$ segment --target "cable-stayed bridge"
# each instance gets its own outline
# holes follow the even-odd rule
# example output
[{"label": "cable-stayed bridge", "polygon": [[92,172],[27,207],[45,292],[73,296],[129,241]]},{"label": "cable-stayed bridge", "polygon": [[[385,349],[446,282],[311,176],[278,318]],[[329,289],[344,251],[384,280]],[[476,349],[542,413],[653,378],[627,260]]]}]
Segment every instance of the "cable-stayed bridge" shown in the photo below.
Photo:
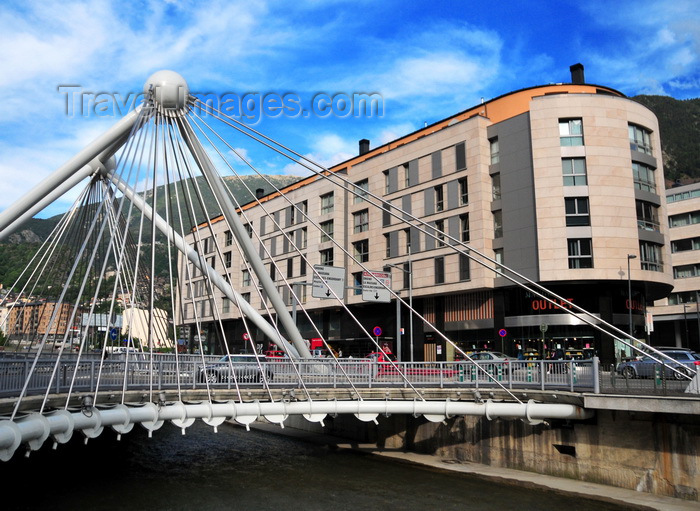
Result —
[{"label": "cable-stayed bridge", "polygon": [[[536,421],[548,419],[586,419],[593,414],[576,403],[544,402],[523,391],[597,391],[600,372],[597,361],[497,361],[483,364],[454,343],[408,302],[363,264],[361,256],[331,237],[313,213],[289,200],[289,210],[332,239],[335,248],[361,266],[378,292],[386,293],[461,355],[460,363],[398,362],[387,356],[377,338],[347,306],[330,277],[308,261],[313,277],[374,345],[380,360],[354,360],[337,357],[317,326],[314,335],[323,342],[329,357],[323,360],[314,358],[296,323],[297,312],[313,323],[297,285],[282,276],[282,286],[271,274],[283,274],[275,257],[261,241],[261,236],[221,177],[239,178],[240,167],[263,176],[230,141],[236,136],[261,145],[305,169],[311,179],[323,180],[358,197],[374,208],[553,304],[623,344],[638,352],[642,350],[661,364],[671,361],[666,354],[633,339],[614,327],[441,230],[335,173],[190,95],[186,80],[172,71],[160,71],[146,80],[144,102],[0,215],[0,239],[69,190],[82,186],[82,192],[3,300],[6,332],[21,332],[8,347],[26,355],[23,359],[7,358],[0,363],[3,403],[0,425],[0,459],[9,459],[22,443],[36,450],[49,438],[63,444],[78,430],[90,439],[110,427],[121,435],[139,424],[152,431],[168,420],[184,429],[198,418],[215,427],[228,418],[245,425],[261,417],[281,425],[289,415],[301,415],[312,422],[322,422],[327,415],[351,414],[370,422],[380,414],[414,414],[436,422],[457,414]],[[214,221],[225,223],[228,244],[238,253],[261,298],[262,312],[234,287],[227,253],[214,234]],[[231,306],[239,312],[249,342],[247,359],[230,352],[222,312]],[[186,309],[192,313],[197,356],[159,353],[161,346],[176,347],[179,323]],[[113,328],[89,330],[101,314],[112,319],[123,309],[124,355],[116,354],[109,344],[121,335]],[[219,361],[204,354],[204,317],[211,317],[223,356]],[[306,257],[296,238],[286,234],[277,216],[259,198],[255,200],[295,254]],[[254,330],[284,353],[284,357],[262,358],[252,336]],[[695,374],[668,367],[681,380],[689,381]]]}]

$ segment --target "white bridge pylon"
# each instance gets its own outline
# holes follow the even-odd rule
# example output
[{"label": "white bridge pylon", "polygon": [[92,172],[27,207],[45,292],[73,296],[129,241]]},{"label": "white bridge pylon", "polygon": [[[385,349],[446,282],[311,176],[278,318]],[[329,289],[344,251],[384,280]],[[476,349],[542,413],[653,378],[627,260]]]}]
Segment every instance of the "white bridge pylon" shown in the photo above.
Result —
[{"label": "white bridge pylon", "polygon": [[[643,347],[661,360],[668,356],[629,338],[622,331],[443,232],[364,189],[194,98],[184,78],[172,71],[158,71],[145,82],[145,102],[0,214],[0,240],[64,193],[89,178],[89,184],[25,272],[12,289],[19,297],[11,307],[23,307],[35,297],[48,296],[49,288],[60,289],[45,333],[31,347],[37,351],[11,416],[0,422],[0,452],[12,453],[23,442],[33,449],[51,436],[60,444],[77,431],[94,437],[108,426],[122,434],[138,422],[152,431],[166,419],[181,427],[198,418],[214,426],[227,418],[243,423],[261,417],[281,424],[288,415],[301,415],[319,423],[327,414],[350,413],[372,421],[378,413],[424,414],[429,420],[457,415],[478,415],[529,420],[549,418],[582,419],[590,416],[589,412],[569,404],[524,403],[477,363],[473,367],[511,397],[512,402],[475,403],[425,400],[393,362],[388,362],[416,396],[411,400],[313,401],[300,374],[297,380],[307,399],[295,402],[274,401],[268,382],[262,379],[270,402],[245,403],[237,383],[238,402],[215,403],[209,383],[205,381],[209,402],[186,404],[178,378],[178,399],[166,406],[158,406],[154,381],[149,381],[149,405],[127,406],[127,358],[120,405],[100,409],[102,365],[89,407],[71,413],[68,404],[74,391],[72,381],[63,410],[47,410],[47,402],[67,345],[74,345],[67,328],[44,391],[44,401],[35,413],[24,416],[19,412],[40,359],[48,343],[50,327],[58,322],[62,304],[72,306],[68,324],[77,325],[76,310],[83,309],[90,325],[102,296],[109,295],[107,317],[114,317],[118,295],[123,297],[133,311],[138,303],[148,309],[147,330],[141,346],[152,366],[157,323],[154,317],[156,259],[167,259],[172,311],[181,311],[191,304],[202,364],[206,366],[201,338],[204,313],[196,308],[193,272],[205,277],[203,289],[212,306],[213,326],[228,354],[225,331],[219,309],[222,303],[215,289],[238,309],[254,353],[249,321],[293,359],[309,359],[312,355],[253,241],[261,237],[244,215],[217,170],[223,164],[238,176],[228,157],[234,154],[261,177],[266,178],[194,110],[203,111],[235,134],[241,134],[293,161],[320,179],[327,180],[376,208],[553,304],[566,304],[565,311],[637,351]],[[218,258],[218,269],[226,266],[212,227],[211,203],[220,211],[248,272],[267,312],[267,319],[232,286],[229,270],[215,271],[214,259]],[[411,314],[473,364],[473,360],[386,284],[376,279]],[[331,296],[379,351],[381,347],[329,284]],[[91,346],[86,327],[78,336],[74,374]],[[320,231],[320,225],[267,180],[299,217]],[[274,222],[296,254],[305,259],[304,251],[289,237],[260,200],[257,205]],[[324,339],[295,293],[295,282],[283,282],[320,338]],[[63,269],[66,277],[59,285],[47,278],[43,289],[39,277]],[[332,240],[335,246],[370,275],[374,273],[349,253],[347,248]],[[185,262],[177,271],[172,266],[171,249],[178,250]],[[104,362],[107,354],[108,330],[97,344]],[[53,258],[69,252],[75,258],[66,265],[55,263]],[[213,257],[201,249],[206,236],[214,240]],[[172,341],[178,338],[175,321],[165,327]],[[155,254],[162,237],[166,240],[167,257]],[[205,200],[199,182],[206,186],[211,199]],[[326,281],[309,262],[315,278]],[[206,221],[197,220],[197,207]]]}]

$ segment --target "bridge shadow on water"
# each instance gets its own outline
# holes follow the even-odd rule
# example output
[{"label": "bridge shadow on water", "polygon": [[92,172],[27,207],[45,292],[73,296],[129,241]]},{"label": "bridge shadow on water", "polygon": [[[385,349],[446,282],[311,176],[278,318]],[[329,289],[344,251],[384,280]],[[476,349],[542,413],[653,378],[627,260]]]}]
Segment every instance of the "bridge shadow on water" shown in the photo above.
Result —
[{"label": "bridge shadow on water", "polygon": [[28,458],[18,455],[8,462],[0,464],[0,478],[6,491],[4,509],[49,509],[94,510],[144,509],[172,510],[205,509],[277,510],[293,507],[308,510],[353,510],[376,509],[395,510],[454,509],[487,510],[498,509],[543,510],[617,510],[619,506],[575,498],[542,490],[503,485],[471,476],[390,461],[381,458],[270,434],[224,425],[216,432],[198,420],[182,435],[180,430],[167,423],[149,439],[145,430],[137,428],[119,441],[111,431],[84,444],[82,434],[54,450],[47,444]]}]

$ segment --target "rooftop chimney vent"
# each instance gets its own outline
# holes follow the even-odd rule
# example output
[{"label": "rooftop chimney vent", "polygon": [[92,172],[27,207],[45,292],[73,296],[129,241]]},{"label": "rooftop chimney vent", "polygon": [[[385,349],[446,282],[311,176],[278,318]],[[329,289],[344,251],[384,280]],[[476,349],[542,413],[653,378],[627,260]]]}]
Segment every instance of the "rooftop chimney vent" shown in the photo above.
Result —
[{"label": "rooftop chimney vent", "polygon": [[359,155],[363,155],[369,152],[370,148],[370,141],[367,139],[361,139],[359,142]]},{"label": "rooftop chimney vent", "polygon": [[263,188],[260,188],[256,189],[256,198],[258,199],[262,198],[265,194],[264,190]]},{"label": "rooftop chimney vent", "polygon": [[570,66],[571,78],[571,82],[574,84],[585,84],[584,71],[584,66],[580,63]]}]

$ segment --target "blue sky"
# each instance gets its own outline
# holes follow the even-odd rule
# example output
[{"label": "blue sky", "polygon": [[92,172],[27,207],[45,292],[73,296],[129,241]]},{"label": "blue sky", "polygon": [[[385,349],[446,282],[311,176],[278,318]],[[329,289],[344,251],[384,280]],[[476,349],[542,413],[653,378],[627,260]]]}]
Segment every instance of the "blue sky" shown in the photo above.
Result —
[{"label": "blue sky", "polygon": [[[57,87],[70,84],[85,92],[119,94],[120,99],[140,91],[149,75],[160,69],[172,69],[184,76],[193,92],[295,94],[305,105],[318,93],[336,94],[373,93],[382,95],[383,116],[263,117],[254,127],[322,164],[330,165],[355,155],[359,138],[371,139],[372,148],[480,102],[513,90],[546,83],[570,81],[569,66],[580,61],[585,67],[586,82],[610,86],[628,95],[660,94],[682,99],[700,97],[700,9],[694,0],[560,0],[487,2],[434,0],[430,2],[341,0],[251,1],[173,1],[3,2],[0,8],[0,84],[4,97],[0,104],[0,210],[4,209],[116,121],[113,115],[66,115],[66,97]],[[269,173],[299,173],[288,162],[241,138],[231,141],[260,169]],[[46,217],[65,211],[75,194],[68,195],[38,216]]]}]

